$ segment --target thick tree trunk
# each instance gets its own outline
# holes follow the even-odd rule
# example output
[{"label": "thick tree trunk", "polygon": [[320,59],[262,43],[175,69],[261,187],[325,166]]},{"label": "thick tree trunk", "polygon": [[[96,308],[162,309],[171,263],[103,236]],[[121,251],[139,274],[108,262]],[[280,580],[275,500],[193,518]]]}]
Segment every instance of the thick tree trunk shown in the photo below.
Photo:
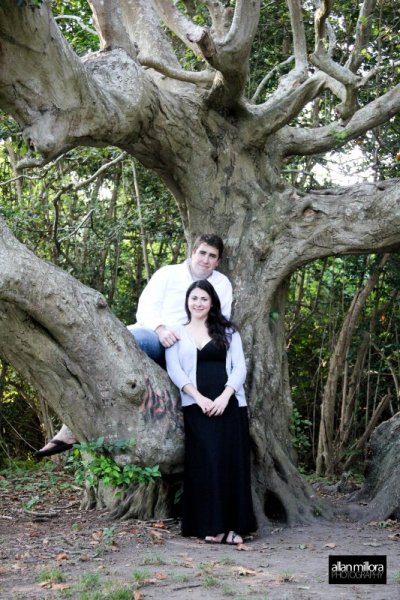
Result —
[{"label": "thick tree trunk", "polygon": [[367,521],[379,521],[389,519],[400,519],[400,464],[398,459],[400,451],[400,413],[396,413],[392,418],[378,426],[372,435],[368,445],[365,478],[365,483],[362,489],[357,495],[357,501],[368,501],[368,505],[363,513],[363,518]]}]

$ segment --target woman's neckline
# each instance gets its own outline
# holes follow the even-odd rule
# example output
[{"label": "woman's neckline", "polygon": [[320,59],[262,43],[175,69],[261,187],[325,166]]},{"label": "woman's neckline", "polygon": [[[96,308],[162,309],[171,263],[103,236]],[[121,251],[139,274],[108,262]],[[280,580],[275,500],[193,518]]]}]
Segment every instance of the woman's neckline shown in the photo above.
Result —
[{"label": "woman's neckline", "polygon": [[189,330],[187,325],[183,327],[185,327],[187,335],[194,344],[197,350],[201,351],[212,339],[208,334],[205,337],[197,338],[191,334]]}]

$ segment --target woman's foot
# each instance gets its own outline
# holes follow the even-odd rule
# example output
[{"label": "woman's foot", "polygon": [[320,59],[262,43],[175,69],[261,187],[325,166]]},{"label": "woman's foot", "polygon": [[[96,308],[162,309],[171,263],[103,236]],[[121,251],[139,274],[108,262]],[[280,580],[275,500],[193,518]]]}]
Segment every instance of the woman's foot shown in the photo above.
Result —
[{"label": "woman's foot", "polygon": [[73,443],[70,443],[55,439],[52,439],[41,449],[35,452],[34,455],[35,458],[39,459],[61,453],[70,449],[73,447]]},{"label": "woman's foot", "polygon": [[205,541],[211,544],[219,544],[238,545],[243,543],[243,538],[232,530],[227,533],[222,533],[215,536],[206,536]]},{"label": "woman's foot", "polygon": [[243,540],[241,536],[233,531],[229,531],[229,532],[226,537],[225,543],[231,545],[238,545],[243,543]]},{"label": "woman's foot", "polygon": [[224,533],[222,533],[215,536],[206,536],[205,539],[206,543],[215,544],[219,544],[224,543],[224,542],[226,538],[226,534]]},{"label": "woman's foot", "polygon": [[63,425],[58,433],[41,449],[34,453],[35,458],[39,459],[66,451],[72,448],[74,443],[78,443],[77,442],[72,433],[66,425]]}]

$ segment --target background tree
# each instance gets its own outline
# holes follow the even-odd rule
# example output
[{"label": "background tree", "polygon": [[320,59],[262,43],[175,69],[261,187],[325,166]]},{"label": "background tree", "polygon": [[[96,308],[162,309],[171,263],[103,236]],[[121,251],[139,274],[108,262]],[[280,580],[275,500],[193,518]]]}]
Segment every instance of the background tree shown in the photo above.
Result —
[{"label": "background tree", "polygon": [[[376,416],[383,420],[393,416],[399,411],[398,379],[399,365],[398,340],[399,322],[398,315],[399,275],[397,255],[391,255],[383,270],[377,269],[382,257],[368,256],[333,258],[317,261],[300,269],[292,276],[287,315],[287,342],[292,396],[296,410],[294,427],[300,465],[308,472],[314,470],[318,461],[318,439],[324,429],[320,418],[324,402],[331,402],[333,418],[329,448],[330,476],[337,476],[345,472],[361,473],[363,469],[363,449],[376,422]],[[324,460],[321,456],[320,473],[326,473]],[[371,291],[372,279],[378,275],[378,280]]]},{"label": "background tree", "polygon": [[[254,489],[260,526],[273,516],[291,523],[311,517],[317,506],[292,462],[289,423],[291,405],[283,320],[290,273],[305,263],[331,255],[394,250],[400,242],[399,188],[395,180],[335,189],[299,191],[283,177],[286,168],[299,157],[319,156],[386,124],[400,110],[400,87],[391,84],[398,70],[389,3],[365,0],[359,7],[347,2],[345,15],[335,13],[332,1],[313,4],[290,0],[286,4],[243,0],[232,2],[173,3],[168,0],[106,3],[90,0],[101,49],[82,56],[69,45],[53,18],[50,1],[18,2],[7,0],[0,6],[1,75],[0,106],[16,119],[30,150],[17,169],[42,165],[81,145],[120,148],[157,173],[176,198],[188,242],[200,231],[215,230],[228,242],[224,266],[235,287],[235,317],[243,334],[249,365],[248,389],[253,412]],[[66,273],[37,259],[15,240],[2,223],[0,239],[0,350],[3,357],[21,371],[83,440],[102,433],[112,438],[136,436],[135,460],[160,463],[164,474],[175,471],[181,459],[180,432],[175,416],[176,396],[165,375],[138,351],[130,335],[107,309],[104,297],[80,285]],[[270,59],[274,72],[249,77],[251,51],[260,20],[268,28],[278,11],[283,28],[276,38],[281,44]],[[188,70],[188,52],[197,56]],[[378,78],[385,81],[379,88],[373,84]],[[312,32],[315,46],[310,54]]]}]

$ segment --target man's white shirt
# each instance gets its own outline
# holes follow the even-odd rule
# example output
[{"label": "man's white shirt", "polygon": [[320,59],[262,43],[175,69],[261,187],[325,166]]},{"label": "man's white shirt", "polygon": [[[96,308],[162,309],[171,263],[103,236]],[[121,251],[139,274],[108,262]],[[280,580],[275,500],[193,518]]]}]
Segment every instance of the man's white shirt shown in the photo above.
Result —
[{"label": "man's white shirt", "polygon": [[[144,289],[139,299],[136,316],[137,320],[137,325],[155,330],[160,325],[171,327],[188,322],[184,304],[187,288],[197,279],[193,279],[189,266],[189,259],[183,263],[175,265],[169,265],[161,268],[155,272]],[[230,318],[232,302],[232,287],[228,278],[215,269],[207,279],[214,287],[220,300],[222,313],[226,318]]]}]

